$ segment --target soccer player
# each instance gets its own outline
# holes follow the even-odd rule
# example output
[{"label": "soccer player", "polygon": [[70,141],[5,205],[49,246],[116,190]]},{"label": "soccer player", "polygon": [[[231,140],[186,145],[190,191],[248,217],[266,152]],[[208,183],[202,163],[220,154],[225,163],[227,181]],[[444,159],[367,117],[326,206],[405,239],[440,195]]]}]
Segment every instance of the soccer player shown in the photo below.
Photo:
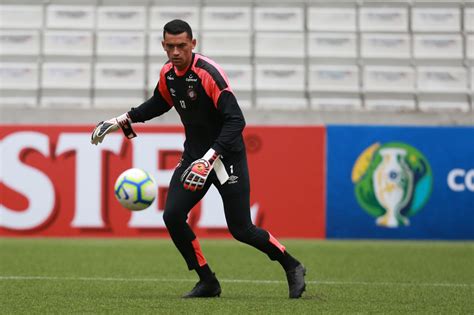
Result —
[{"label": "soccer player", "polygon": [[[222,197],[227,224],[230,232],[236,239],[250,245],[267,254],[271,260],[277,260],[286,272],[290,298],[299,298],[305,290],[305,267],[288,252],[269,232],[254,225],[251,220],[250,209],[250,193],[249,176],[245,146],[242,135],[245,124],[243,115],[222,68],[212,60],[204,56],[193,52],[196,44],[191,27],[183,20],[172,20],[164,26],[162,45],[169,59],[161,69],[159,81],[152,97],[139,106],[118,117],[99,123],[93,131],[91,139],[92,144],[101,143],[108,132],[122,129],[127,138],[136,137],[131,124],[146,121],[163,114],[174,107],[177,111],[185,128],[185,140],[182,158],[171,179],[163,216],[165,224],[174,243],[186,262],[189,270],[196,270],[200,280],[191,291],[184,295],[185,298],[221,296],[220,284],[207,262],[201,250],[198,240],[187,222],[188,213],[203,197],[211,185],[215,186]],[[229,181],[229,174],[233,177]]]}]

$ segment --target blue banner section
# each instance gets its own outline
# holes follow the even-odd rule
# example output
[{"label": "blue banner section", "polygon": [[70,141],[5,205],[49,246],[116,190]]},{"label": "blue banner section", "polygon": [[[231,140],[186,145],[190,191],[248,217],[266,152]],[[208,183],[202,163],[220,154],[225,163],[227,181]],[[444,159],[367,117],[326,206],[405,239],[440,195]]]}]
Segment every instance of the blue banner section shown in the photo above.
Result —
[{"label": "blue banner section", "polygon": [[370,126],[327,126],[327,238],[429,239],[474,239],[474,127],[392,127]]}]

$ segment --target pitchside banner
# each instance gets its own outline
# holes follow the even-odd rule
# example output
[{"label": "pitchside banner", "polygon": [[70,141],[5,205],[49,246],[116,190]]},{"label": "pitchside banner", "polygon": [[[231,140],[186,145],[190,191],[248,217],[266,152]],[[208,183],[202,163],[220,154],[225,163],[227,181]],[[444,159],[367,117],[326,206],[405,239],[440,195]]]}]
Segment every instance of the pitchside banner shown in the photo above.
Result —
[{"label": "pitchside banner", "polygon": [[474,239],[474,128],[466,127],[453,128],[443,127],[383,127],[355,126],[331,126],[327,128],[328,141],[327,164],[327,236],[335,238]]},{"label": "pitchside banner", "polygon": [[[37,126],[0,126],[0,236],[69,236],[88,237],[167,236],[162,216],[169,180],[182,152],[184,137],[183,129],[176,127],[136,127],[138,137],[130,141],[117,132],[108,136],[100,146],[90,145],[90,134],[93,126],[56,126],[51,127]],[[323,238],[325,234],[324,174],[325,170],[325,127],[247,127],[244,135],[247,147],[251,180],[251,204],[252,218],[256,224],[268,229],[277,237]],[[158,198],[151,207],[141,212],[131,212],[122,208],[115,199],[113,190],[114,182],[121,172],[132,167],[137,167],[147,170],[155,178],[158,188]],[[192,211],[188,221],[200,237],[217,237],[228,236],[222,202],[215,188],[211,188],[203,200]]]}]

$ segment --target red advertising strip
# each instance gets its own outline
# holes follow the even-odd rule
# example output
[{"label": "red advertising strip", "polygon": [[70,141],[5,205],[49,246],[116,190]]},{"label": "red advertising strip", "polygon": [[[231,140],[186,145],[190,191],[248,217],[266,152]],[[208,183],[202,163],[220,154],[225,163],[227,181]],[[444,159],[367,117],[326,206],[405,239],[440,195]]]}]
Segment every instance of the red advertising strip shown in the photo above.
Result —
[{"label": "red advertising strip", "polygon": [[[184,138],[183,128],[178,127],[138,126],[136,130],[139,136],[131,141],[126,139],[118,132],[107,137],[102,144],[95,146],[90,144],[90,133],[93,126],[50,126],[0,126],[0,236],[50,237],[159,237],[168,235],[162,219],[162,214],[168,183],[181,155]],[[276,237],[311,238],[325,238],[325,127],[247,127],[244,134],[248,154],[251,182],[251,205],[253,222],[267,229]],[[155,179],[158,187],[158,198],[151,207],[143,211],[132,212],[125,209],[115,199],[113,188],[116,179],[125,169],[137,167],[147,170]],[[191,212],[189,222],[199,237],[231,237],[227,230],[221,199],[216,189],[210,189],[204,198]]]}]

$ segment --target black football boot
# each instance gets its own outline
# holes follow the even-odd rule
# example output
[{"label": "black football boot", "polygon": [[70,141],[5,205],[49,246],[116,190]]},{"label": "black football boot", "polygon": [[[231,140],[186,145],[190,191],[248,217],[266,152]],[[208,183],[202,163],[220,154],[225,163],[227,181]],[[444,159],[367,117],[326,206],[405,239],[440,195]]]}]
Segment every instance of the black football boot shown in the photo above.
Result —
[{"label": "black football boot", "polygon": [[202,280],[196,283],[195,287],[189,292],[182,297],[184,298],[202,298],[219,297],[221,293],[221,288],[219,282],[216,277],[214,279],[206,281]]},{"label": "black football boot", "polygon": [[306,273],[306,268],[301,264],[300,264],[293,269],[287,271],[286,274],[288,282],[289,292],[289,298],[300,298],[305,290],[306,286],[304,277]]}]

